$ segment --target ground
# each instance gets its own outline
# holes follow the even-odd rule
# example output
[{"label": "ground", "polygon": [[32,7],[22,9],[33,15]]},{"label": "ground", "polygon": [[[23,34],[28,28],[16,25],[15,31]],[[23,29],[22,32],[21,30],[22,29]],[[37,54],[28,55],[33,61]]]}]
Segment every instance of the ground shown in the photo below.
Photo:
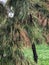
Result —
[{"label": "ground", "polygon": [[[38,56],[38,65],[49,65],[49,46],[44,44],[39,44],[41,45],[36,45],[37,52]],[[33,58],[33,54],[31,48],[24,48],[24,52],[23,50],[25,57],[29,58],[29,60],[34,62]]]}]

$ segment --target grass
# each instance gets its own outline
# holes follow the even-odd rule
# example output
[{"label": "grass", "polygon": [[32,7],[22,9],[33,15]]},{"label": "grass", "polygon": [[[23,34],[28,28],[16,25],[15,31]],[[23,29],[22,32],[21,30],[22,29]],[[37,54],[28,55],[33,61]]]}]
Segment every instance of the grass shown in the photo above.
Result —
[{"label": "grass", "polygon": [[[39,44],[41,45],[36,45],[37,52],[38,56],[38,65],[49,65],[49,46],[44,44]],[[30,48],[24,48],[24,52],[23,50],[25,57],[26,57],[30,59],[30,61],[33,61],[34,63],[33,56],[32,49]]]}]

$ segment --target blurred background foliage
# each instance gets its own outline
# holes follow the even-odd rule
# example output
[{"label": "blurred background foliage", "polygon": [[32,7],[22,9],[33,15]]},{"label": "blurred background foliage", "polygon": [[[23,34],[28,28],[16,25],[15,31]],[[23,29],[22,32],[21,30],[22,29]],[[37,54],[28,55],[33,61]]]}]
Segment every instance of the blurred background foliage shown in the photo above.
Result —
[{"label": "blurred background foliage", "polygon": [[[26,59],[22,51],[22,46],[24,45],[22,45],[24,42],[23,43],[24,39],[21,39],[21,37],[22,35],[18,33],[22,33],[20,32],[23,31],[25,35],[26,33],[31,43],[31,45],[34,37],[34,42],[37,44],[43,44],[44,43],[45,45],[46,42],[45,37],[43,35],[45,32],[45,36],[48,32],[49,34],[49,27],[47,31],[47,27],[45,31],[45,29],[46,28],[41,25],[39,25],[38,21],[41,22],[38,20],[38,16],[37,18],[36,13],[40,12],[43,16],[44,17],[46,17],[49,21],[49,8],[47,2],[49,0],[45,1],[47,0],[8,0],[6,4],[5,3],[5,7],[4,5],[0,3],[0,65],[33,65],[33,63],[28,60],[30,59]],[[8,15],[10,12],[11,10],[11,12],[14,11],[14,15],[11,19],[11,17],[8,17]],[[32,16],[32,24],[30,21],[30,13]],[[20,37],[20,42],[19,39],[19,35]],[[25,29],[26,32],[24,32]]]}]

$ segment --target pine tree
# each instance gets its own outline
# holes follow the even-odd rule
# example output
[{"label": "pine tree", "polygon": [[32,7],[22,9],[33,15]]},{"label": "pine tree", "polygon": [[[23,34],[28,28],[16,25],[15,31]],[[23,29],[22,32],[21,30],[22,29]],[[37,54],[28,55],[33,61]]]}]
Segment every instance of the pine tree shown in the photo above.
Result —
[{"label": "pine tree", "polygon": [[23,27],[22,21],[26,20],[24,21],[26,21],[28,15],[29,9],[29,2],[30,4],[29,0],[8,0],[6,4],[4,6],[2,2],[2,5],[0,2],[0,9],[1,7],[0,12],[0,46],[1,44],[0,49],[0,57],[1,63],[0,64],[3,65],[30,65],[28,64],[34,65],[32,64],[31,63],[28,59],[25,58],[23,53],[21,49],[22,49],[22,43],[23,43],[21,39],[21,33],[20,35],[21,30],[25,29]]}]

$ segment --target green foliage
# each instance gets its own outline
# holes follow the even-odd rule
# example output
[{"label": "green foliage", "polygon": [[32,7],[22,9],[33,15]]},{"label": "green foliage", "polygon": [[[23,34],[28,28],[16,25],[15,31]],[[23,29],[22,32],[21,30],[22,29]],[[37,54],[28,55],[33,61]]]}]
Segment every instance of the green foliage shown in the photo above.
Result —
[{"label": "green foliage", "polygon": [[32,29],[30,28],[33,28],[29,25],[27,24],[23,26],[25,27],[24,28],[27,32],[30,39],[31,41],[33,37],[32,33]]},{"label": "green foliage", "polygon": [[7,12],[6,13],[6,9],[0,2],[0,25],[1,27],[4,23],[5,25],[6,20],[6,16]]},{"label": "green foliage", "polygon": [[[20,62],[20,65],[34,65],[30,63],[32,62],[27,58],[27,60],[23,53],[21,47],[21,45],[22,41],[20,44],[19,40],[17,43],[16,40],[13,40],[14,36],[16,36],[15,31],[16,30],[23,27],[23,29],[25,29],[26,30],[28,34],[28,39],[29,37],[32,43],[32,41],[34,37],[34,42],[37,43],[36,39],[41,39],[42,42],[39,42],[39,45],[41,43],[45,43],[45,40],[42,35],[43,29],[41,28],[40,27],[37,22],[38,22],[38,21],[35,15],[36,12],[39,11],[43,13],[43,16],[45,13],[46,17],[48,13],[49,15],[49,11],[41,4],[40,5],[40,0],[33,0],[33,3],[32,0],[28,1],[30,0],[10,0],[8,1],[6,6],[10,8],[12,5],[14,12],[14,17],[12,18],[8,18],[8,16],[7,12],[6,7],[4,7],[1,3],[0,6],[0,65],[15,65],[19,65]],[[30,8],[28,7],[31,7],[33,11],[33,20],[34,26],[33,24],[29,25],[31,24],[27,24],[23,25],[23,23],[21,26],[22,21],[25,19],[26,22],[27,18],[29,13],[30,15]],[[20,25],[20,27],[17,27],[16,23],[17,25],[17,22],[21,22],[19,23]],[[32,8],[31,3],[32,1],[33,6]],[[30,54],[30,49],[29,52]],[[31,54],[32,56],[32,51]],[[18,64],[17,63],[18,61]]]},{"label": "green foliage", "polygon": [[9,3],[9,5],[13,7],[15,12],[15,17],[19,19],[19,20],[23,20],[27,15],[29,7],[29,0],[17,0],[13,1],[15,0],[10,0]]}]

